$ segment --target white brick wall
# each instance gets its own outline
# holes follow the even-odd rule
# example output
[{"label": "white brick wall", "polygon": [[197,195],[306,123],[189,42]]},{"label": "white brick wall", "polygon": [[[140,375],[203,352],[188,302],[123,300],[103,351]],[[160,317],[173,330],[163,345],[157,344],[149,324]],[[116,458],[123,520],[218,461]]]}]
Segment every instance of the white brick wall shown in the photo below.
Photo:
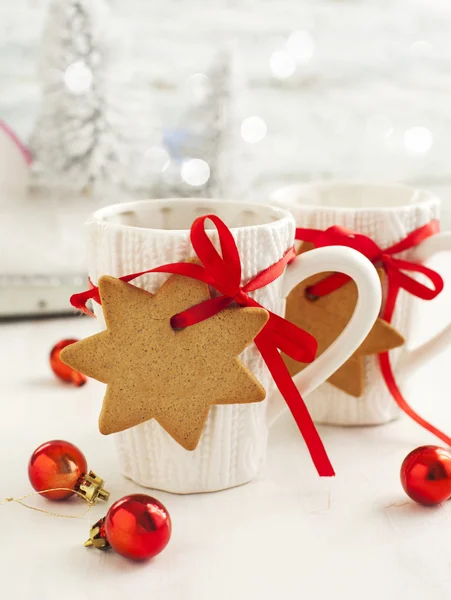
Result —
[{"label": "white brick wall", "polygon": [[[243,54],[244,65],[250,84],[249,114],[259,114],[268,124],[268,136],[252,148],[258,168],[257,192],[262,194],[282,183],[308,179],[345,177],[401,180],[433,188],[443,195],[451,207],[451,175],[449,162],[451,154],[451,41],[450,32],[451,4],[446,0],[311,0],[198,0],[111,0],[115,30],[124,30],[129,34],[124,53],[136,72],[144,75],[154,91],[156,116],[163,126],[174,123],[180,110],[180,92],[189,74],[204,70],[219,44],[232,38],[236,40]],[[0,115],[25,137],[29,134],[39,97],[35,66],[35,57],[47,0],[3,0],[0,5]],[[278,81],[270,74],[269,61],[272,52],[282,47],[291,31],[308,29],[317,45],[312,60],[286,81]],[[429,151],[413,155],[405,149],[404,132],[415,125],[430,129],[433,142]],[[394,129],[388,139],[378,133],[374,115],[385,115]]]}]

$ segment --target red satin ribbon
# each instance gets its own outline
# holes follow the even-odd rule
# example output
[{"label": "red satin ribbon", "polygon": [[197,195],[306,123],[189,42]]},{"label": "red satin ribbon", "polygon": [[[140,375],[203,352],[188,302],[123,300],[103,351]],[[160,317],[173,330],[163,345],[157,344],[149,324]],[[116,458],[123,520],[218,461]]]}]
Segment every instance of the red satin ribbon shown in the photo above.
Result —
[{"label": "red satin ribbon", "polygon": [[[206,283],[218,291],[221,295],[194,306],[171,318],[172,327],[179,328],[193,325],[216,314],[235,301],[238,305],[246,307],[262,307],[248,293],[266,286],[282,275],[288,263],[296,257],[294,248],[290,248],[279,261],[263,271],[245,285],[241,287],[241,263],[237,247],[229,228],[215,214],[196,218],[191,228],[191,243],[202,265],[187,263],[174,263],[121,277],[122,281],[129,282],[142,275],[149,273],[166,273],[183,275]],[[301,362],[312,362],[316,356],[317,342],[311,335],[270,311],[269,319],[265,327],[254,340],[278,388],[290,409],[307,446],[318,473],[322,476],[331,476],[335,475],[323,444],[301,396],[293,382],[278,350]],[[85,305],[89,298],[100,303],[98,288],[92,285],[91,289],[71,297],[71,303],[74,307],[92,315]],[[220,255],[205,231],[205,223],[207,219],[211,220],[217,229],[221,251]]]},{"label": "red satin ribbon", "polygon": [[[391,323],[398,295],[401,289],[421,299],[430,300],[436,297],[443,290],[444,284],[442,277],[435,271],[423,265],[392,257],[393,255],[403,252],[416,246],[426,239],[439,231],[439,223],[436,219],[424,226],[416,229],[399,242],[383,250],[369,237],[335,225],[324,231],[320,230],[300,228],[296,230],[296,239],[312,243],[317,247],[336,245],[346,246],[357,250],[363,254],[377,267],[383,267],[387,275],[388,285],[387,297],[381,318]],[[379,355],[379,361],[383,377],[391,394],[401,409],[420,425],[435,435],[447,444],[451,446],[451,438],[421,417],[412,409],[403,396],[396,382],[390,361],[389,352],[384,352]],[[313,285],[309,290],[312,295],[320,297],[331,293],[349,281],[349,277],[340,273],[336,273]],[[422,284],[405,272],[420,273],[429,280],[432,288]]]}]

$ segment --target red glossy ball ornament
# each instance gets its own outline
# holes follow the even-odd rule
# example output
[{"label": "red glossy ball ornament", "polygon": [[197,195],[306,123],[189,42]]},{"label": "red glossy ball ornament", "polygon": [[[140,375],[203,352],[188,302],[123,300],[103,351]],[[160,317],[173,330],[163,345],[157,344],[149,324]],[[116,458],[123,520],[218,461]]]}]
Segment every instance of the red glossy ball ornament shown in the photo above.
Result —
[{"label": "red glossy ball ornament", "polygon": [[[86,473],[88,468],[86,459],[82,452],[74,445],[69,442],[61,440],[53,440],[40,445],[33,453],[30,459],[28,467],[28,473],[31,484],[35,490],[39,492],[43,490],[61,487],[75,489],[82,476]],[[72,495],[74,491],[56,491],[43,494],[46,498],[53,500],[64,500]]]},{"label": "red glossy ball ornament", "polygon": [[109,497],[109,492],[103,488],[104,481],[92,471],[88,471],[86,458],[79,448],[69,442],[61,440],[52,440],[41,445],[34,451],[29,461],[28,468],[29,479],[32,486],[37,492],[59,488],[68,488],[64,490],[58,490],[42,493],[48,499],[57,501],[66,499],[73,495],[75,491],[89,502],[95,505],[99,499],[106,501]]},{"label": "red glossy ball ornament", "polygon": [[447,449],[431,445],[420,447],[410,452],[404,460],[401,467],[401,483],[407,495],[413,500],[421,504],[428,506],[436,505],[448,500],[451,496],[451,454]]},{"label": "red glossy ball ornament", "polygon": [[161,502],[150,496],[143,494],[133,494],[124,497],[114,503],[110,508],[105,518],[96,523],[91,530],[90,537],[84,546],[93,546],[99,549],[113,548],[116,552],[129,559],[140,561],[147,560],[159,554],[168,544],[171,534],[171,521],[168,511]]},{"label": "red glossy ball ornament", "polygon": [[64,382],[70,383],[78,387],[84,385],[88,378],[83,374],[73,369],[61,361],[60,357],[60,353],[63,348],[78,341],[77,339],[64,339],[57,343],[52,349],[50,353],[50,365],[55,375]]}]

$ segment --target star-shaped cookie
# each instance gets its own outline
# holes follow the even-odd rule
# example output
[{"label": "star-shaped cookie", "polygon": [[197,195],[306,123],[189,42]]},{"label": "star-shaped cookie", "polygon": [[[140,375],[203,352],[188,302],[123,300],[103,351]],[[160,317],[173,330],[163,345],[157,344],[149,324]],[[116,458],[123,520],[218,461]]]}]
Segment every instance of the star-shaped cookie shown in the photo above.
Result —
[{"label": "star-shaped cookie", "polygon": [[265,398],[265,390],[238,357],[269,320],[267,311],[261,308],[229,308],[199,323],[180,330],[171,328],[171,317],[210,298],[208,286],[200,281],[173,274],[154,295],[134,286],[109,276],[103,276],[99,281],[99,289],[107,330],[67,347],[60,355],[63,362],[108,385],[99,421],[99,430],[104,434],[119,432],[154,418],[180,444],[187,450],[194,450],[198,443],[211,405],[259,402]]},{"label": "star-shaped cookie", "polygon": [[[349,321],[356,305],[358,295],[356,284],[352,280],[330,294],[315,300],[309,299],[307,289],[332,273],[322,273],[313,276],[303,281],[291,291],[287,299],[285,318],[311,334],[315,337],[318,343],[318,357],[337,338]],[[405,341],[401,334],[383,319],[378,318],[367,337],[362,344],[355,352],[328,380],[333,385],[353,396],[358,397],[362,395],[364,390],[364,357],[368,355],[377,354],[402,345]],[[292,377],[308,365],[296,361],[283,354],[284,361]],[[313,247],[309,244],[303,244],[300,254],[307,251]],[[377,270],[382,281],[385,275],[383,270]]]}]

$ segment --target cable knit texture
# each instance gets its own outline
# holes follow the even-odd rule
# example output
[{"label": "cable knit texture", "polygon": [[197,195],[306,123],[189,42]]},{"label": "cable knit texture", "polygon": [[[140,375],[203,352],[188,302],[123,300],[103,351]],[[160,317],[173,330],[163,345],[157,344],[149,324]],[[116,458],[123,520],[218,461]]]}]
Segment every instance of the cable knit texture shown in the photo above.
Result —
[{"label": "cable knit texture", "polygon": [[[247,482],[255,477],[265,457],[267,442],[267,398],[261,403],[212,406],[203,434],[196,450],[189,452],[180,447],[154,419],[115,435],[123,473],[141,485],[177,493],[187,493],[219,490]],[[131,213],[124,213],[123,217],[91,222],[86,225],[91,280],[96,283],[101,275],[108,274],[116,277],[173,262],[182,261],[195,255],[189,240],[189,231],[119,227],[120,223],[169,229],[188,228],[197,215],[212,212],[211,207],[190,209],[188,201],[182,224],[180,215],[167,203],[153,215],[149,213],[145,224]],[[245,210],[229,214],[218,213],[231,228],[236,223],[250,227],[231,229],[242,261],[243,284],[281,258],[294,241],[294,221],[291,217],[275,220],[274,214],[268,213],[268,225],[253,226],[261,210],[254,211]],[[269,393],[273,381],[255,345],[251,344],[240,357]],[[284,309],[284,303],[281,299],[282,278],[253,293],[253,297],[264,306],[280,315]],[[168,276],[153,274],[138,278],[133,284],[154,293]],[[96,315],[103,322],[101,308],[96,306]],[[211,236],[217,246],[217,235],[211,231]]]},{"label": "cable knit texture", "polygon": [[[315,186],[295,186],[278,191],[273,197],[273,202],[291,211],[295,218],[297,227],[323,229],[337,224],[369,236],[383,249],[405,238],[412,231],[439,217],[440,199],[426,192],[416,193],[402,186],[382,188],[377,199],[377,185],[363,189],[361,185],[352,186],[326,184]],[[355,398],[326,382],[308,396],[306,403],[315,422],[341,425],[366,425],[386,423],[400,416],[400,410],[389,392],[381,374],[377,356],[367,356],[365,360],[365,391],[361,397]],[[406,339],[406,345],[390,352],[395,377],[401,382],[400,374],[396,368],[402,354],[408,347],[415,302],[412,296],[401,290],[397,302],[392,324]],[[388,208],[364,208],[366,204],[377,207],[382,201]],[[412,255],[412,250],[399,255],[407,259]],[[327,205],[333,203],[347,208],[334,208]]]}]

